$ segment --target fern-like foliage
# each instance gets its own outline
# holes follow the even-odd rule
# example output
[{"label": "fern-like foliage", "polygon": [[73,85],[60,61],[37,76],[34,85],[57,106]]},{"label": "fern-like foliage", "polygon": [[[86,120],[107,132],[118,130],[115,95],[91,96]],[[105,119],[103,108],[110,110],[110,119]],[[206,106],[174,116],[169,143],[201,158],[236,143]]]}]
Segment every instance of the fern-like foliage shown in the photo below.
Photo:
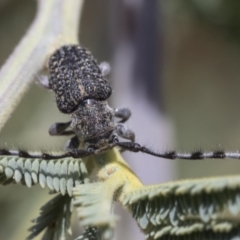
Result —
[{"label": "fern-like foliage", "polygon": [[5,185],[12,183],[21,183],[26,185],[29,187],[39,183],[43,189],[46,185],[51,191],[59,192],[63,195],[67,192],[69,196],[71,196],[73,187],[83,183],[87,176],[86,169],[84,163],[79,159],[68,158],[57,160],[51,160],[33,159],[23,158],[15,156],[0,156],[0,184]]},{"label": "fern-like foliage", "polygon": [[40,216],[33,220],[34,224],[29,230],[31,233],[27,238],[28,240],[32,239],[45,229],[47,229],[46,230],[42,239],[45,240],[51,240],[66,239],[68,233],[69,234],[71,235],[71,228],[70,221],[72,210],[71,201],[71,197],[67,195],[63,196],[60,193],[47,203],[40,209],[41,211]]},{"label": "fern-like foliage", "polygon": [[128,207],[133,217],[137,222],[139,226],[145,234],[145,238],[149,240],[162,239],[180,240],[181,239],[217,239],[240,239],[240,176],[235,177],[211,178],[212,179],[195,180],[181,181],[140,188],[133,190],[124,196],[123,204]]},{"label": "fern-like foliage", "polygon": [[[114,240],[113,229],[117,220],[112,211],[114,201],[119,201],[132,215],[145,235],[146,240],[200,240],[204,239],[209,240],[240,240],[240,176],[235,176],[204,179],[179,181],[144,187],[138,178],[115,150],[111,152],[84,160],[68,158],[56,160],[31,159],[13,156],[0,156],[0,183],[5,185],[11,183],[23,183],[29,187],[38,183],[43,187],[47,186],[53,193],[60,193],[41,208],[40,216],[34,220],[34,224],[30,229],[30,234],[28,239],[32,239],[46,229],[42,240],[66,240],[67,235],[71,233],[70,220],[73,206],[77,209],[80,223],[86,229],[76,240]],[[95,169],[92,173],[96,173],[100,181],[93,183],[89,183],[87,169]]]},{"label": "fern-like foliage", "polygon": [[[31,187],[32,185],[39,184],[44,188],[46,186],[54,193],[60,192],[61,194],[57,195],[40,209],[40,216],[33,220],[34,224],[29,230],[31,233],[26,239],[33,239],[44,230],[46,230],[43,236],[42,240],[59,240],[57,239],[65,240],[68,234],[71,234],[70,221],[72,209],[72,189],[77,185],[89,182],[87,170],[82,160],[78,159],[67,158],[58,160],[53,160],[31,159],[14,156],[0,156],[0,184],[5,185],[12,183],[20,183]],[[90,234],[88,230],[88,235]]]},{"label": "fern-like foliage", "polygon": [[[112,212],[114,197],[115,188],[113,188],[105,182],[101,182],[95,183],[90,184],[80,185],[75,188],[73,192],[74,200],[73,204],[77,209],[81,225],[85,227],[92,226],[98,227],[98,231],[92,230],[90,231],[95,233],[94,237],[99,237],[103,240],[109,240],[113,239],[113,228],[115,225],[116,218]],[[95,234],[98,233],[98,235]]]}]

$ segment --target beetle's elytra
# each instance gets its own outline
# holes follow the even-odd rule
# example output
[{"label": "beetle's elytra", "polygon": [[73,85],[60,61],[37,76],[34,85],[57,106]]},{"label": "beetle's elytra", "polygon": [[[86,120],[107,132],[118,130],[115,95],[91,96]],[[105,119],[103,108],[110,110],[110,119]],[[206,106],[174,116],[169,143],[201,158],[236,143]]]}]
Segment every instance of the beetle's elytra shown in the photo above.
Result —
[{"label": "beetle's elytra", "polygon": [[96,61],[89,51],[88,51],[83,47],[78,46],[80,45],[67,45],[58,49],[54,52],[50,58],[48,66],[49,68],[49,87],[55,92],[57,105],[60,111],[64,113],[71,113],[83,100],[88,99],[92,99],[105,100],[111,96],[112,90],[108,82],[104,77]]}]

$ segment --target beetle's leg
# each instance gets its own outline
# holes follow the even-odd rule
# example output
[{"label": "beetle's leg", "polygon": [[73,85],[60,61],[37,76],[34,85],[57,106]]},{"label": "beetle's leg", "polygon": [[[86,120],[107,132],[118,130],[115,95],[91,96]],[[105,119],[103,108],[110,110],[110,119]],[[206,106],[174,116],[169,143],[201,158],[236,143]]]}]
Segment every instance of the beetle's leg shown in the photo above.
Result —
[{"label": "beetle's leg", "polygon": [[39,75],[37,76],[39,85],[46,89],[51,89],[49,85],[49,77],[46,75]]},{"label": "beetle's leg", "polygon": [[120,123],[115,126],[115,131],[117,135],[121,137],[127,139],[132,141],[130,142],[134,142],[135,140],[135,135],[133,131],[123,124]]},{"label": "beetle's leg", "polygon": [[109,74],[111,70],[111,68],[108,62],[103,62],[99,64],[99,67],[103,76],[105,76]]},{"label": "beetle's leg", "polygon": [[110,144],[114,144],[119,142],[118,136],[115,134],[114,134],[110,136],[109,141]]},{"label": "beetle's leg", "polygon": [[73,136],[75,137],[70,138],[67,142],[65,146],[66,151],[67,150],[76,149],[79,147],[80,142],[78,137],[77,136]]},{"label": "beetle's leg", "polygon": [[55,123],[50,126],[49,130],[49,134],[53,136],[64,135],[70,135],[74,134],[74,132],[70,130],[71,131],[64,131],[70,126],[71,122],[70,120],[69,122],[63,123]]},{"label": "beetle's leg", "polygon": [[104,148],[92,148],[92,146],[90,146],[90,147],[86,149],[88,150],[80,149],[70,149],[70,151],[66,153],[65,152],[65,156],[70,156],[74,158],[81,158],[90,156],[95,155],[97,155],[110,149],[116,145],[110,145],[112,146],[108,146]]},{"label": "beetle's leg", "polygon": [[116,108],[114,111],[115,118],[116,117],[123,119],[120,121],[119,122],[119,123],[123,123],[127,121],[130,117],[131,115],[131,111],[127,108]]}]

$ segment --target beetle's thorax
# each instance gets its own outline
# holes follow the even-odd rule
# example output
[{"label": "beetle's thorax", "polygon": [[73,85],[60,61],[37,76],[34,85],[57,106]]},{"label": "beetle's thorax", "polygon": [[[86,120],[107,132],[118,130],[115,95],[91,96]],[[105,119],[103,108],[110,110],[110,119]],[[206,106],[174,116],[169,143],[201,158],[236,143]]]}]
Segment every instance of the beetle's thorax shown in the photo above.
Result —
[{"label": "beetle's thorax", "polygon": [[87,99],[80,103],[77,109],[71,115],[72,120],[71,127],[80,140],[84,142],[94,140],[100,136],[109,135],[114,129],[114,109],[110,108],[106,101],[102,101],[90,99]]}]

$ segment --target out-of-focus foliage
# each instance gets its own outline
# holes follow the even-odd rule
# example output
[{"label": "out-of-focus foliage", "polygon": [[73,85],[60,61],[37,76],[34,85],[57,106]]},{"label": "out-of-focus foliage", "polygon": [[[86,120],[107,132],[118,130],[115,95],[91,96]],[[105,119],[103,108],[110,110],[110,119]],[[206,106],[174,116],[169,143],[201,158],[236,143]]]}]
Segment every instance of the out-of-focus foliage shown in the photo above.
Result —
[{"label": "out-of-focus foliage", "polygon": [[235,40],[240,43],[240,1],[216,0],[193,0],[191,1],[187,0],[183,0],[178,3],[184,10],[188,9],[188,11],[192,12],[192,16],[197,17],[200,21],[203,20],[207,24],[209,24],[228,35]]},{"label": "out-of-focus foliage", "polygon": [[92,240],[101,240],[98,228],[94,227],[89,227],[87,228],[86,228],[84,232],[77,238],[74,240],[83,240],[87,239]]},{"label": "out-of-focus foliage", "polygon": [[35,225],[28,229],[32,233],[26,238],[29,240],[35,238],[41,232],[46,229],[42,239],[51,240],[66,239],[67,235],[72,235],[71,226],[71,216],[72,210],[71,197],[67,195],[63,196],[60,194],[56,196],[43,206],[41,207],[41,211],[40,216],[33,220],[34,224]]}]

